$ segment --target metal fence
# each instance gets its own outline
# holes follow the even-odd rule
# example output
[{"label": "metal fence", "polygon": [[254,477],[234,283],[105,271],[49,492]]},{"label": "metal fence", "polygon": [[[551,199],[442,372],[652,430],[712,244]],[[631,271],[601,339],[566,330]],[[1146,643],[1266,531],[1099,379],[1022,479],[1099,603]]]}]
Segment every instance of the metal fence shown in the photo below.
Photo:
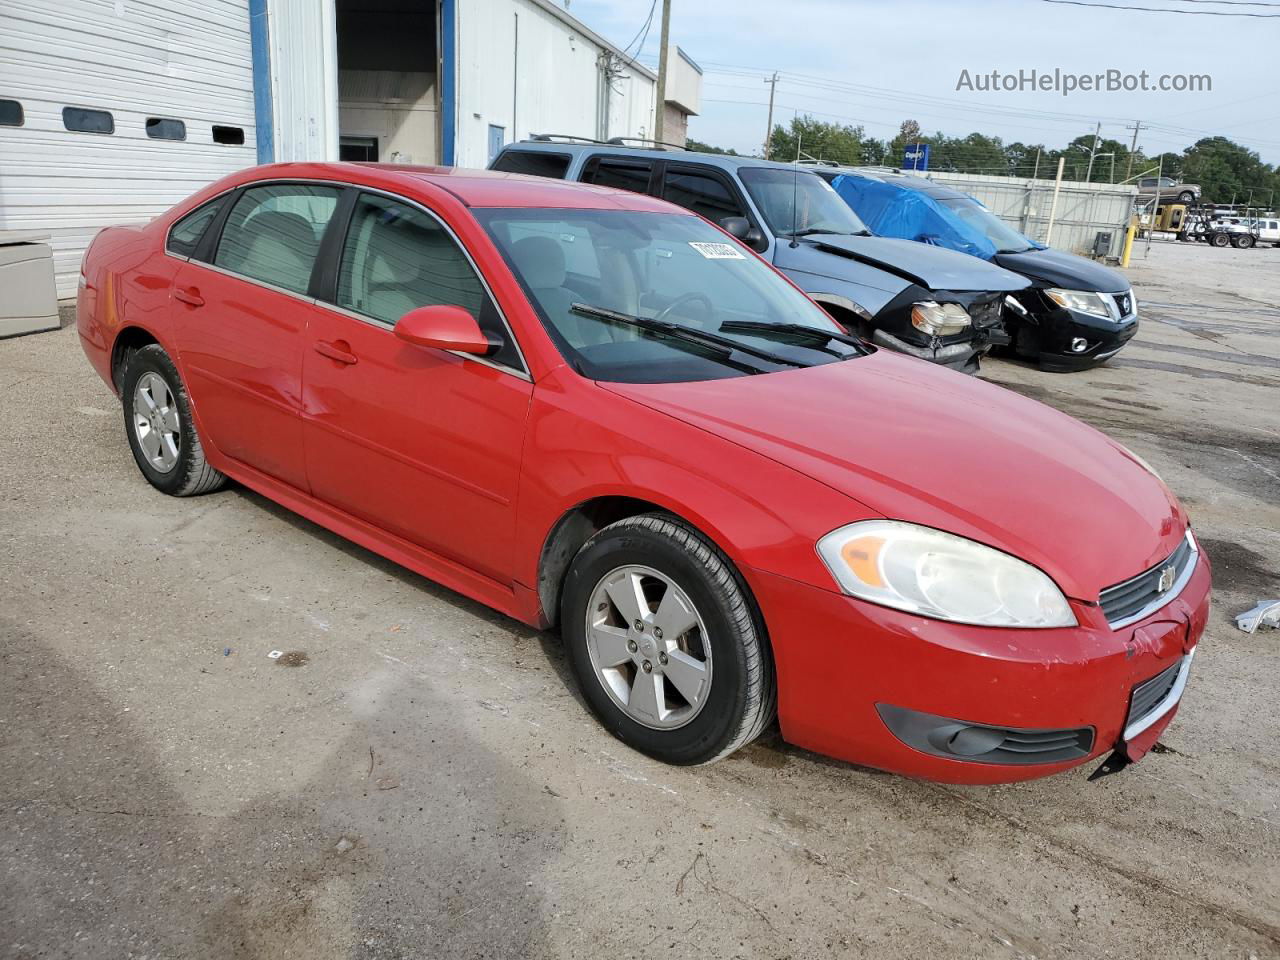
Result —
[{"label": "metal fence", "polygon": [[[1111,234],[1104,256],[1113,259],[1120,257],[1136,194],[1135,186],[1127,185],[1063,181],[1060,187],[1050,246],[1086,256],[1093,256],[1098,233]],[[1055,184],[1053,180],[1021,178],[944,172],[928,172],[928,178],[975,197],[996,215],[1033,240],[1046,242]]]}]

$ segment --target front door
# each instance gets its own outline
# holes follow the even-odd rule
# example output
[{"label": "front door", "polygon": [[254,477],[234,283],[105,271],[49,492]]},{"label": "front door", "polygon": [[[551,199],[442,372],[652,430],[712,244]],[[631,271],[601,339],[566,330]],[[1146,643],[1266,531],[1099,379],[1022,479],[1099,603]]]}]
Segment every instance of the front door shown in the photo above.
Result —
[{"label": "front door", "polygon": [[194,258],[180,268],[175,283],[173,309],[176,344],[187,374],[188,386],[207,440],[220,452],[293,486],[306,489],[300,409],[306,326],[314,311],[307,294],[323,232],[336,207],[339,188],[293,182],[247,187],[234,201],[209,265]]},{"label": "front door", "polygon": [[[313,495],[352,515],[503,583],[513,578],[512,540],[521,451],[532,388],[517,347],[493,300],[458,241],[438,219],[419,206],[366,192],[355,203],[340,258],[333,306],[318,305],[304,359],[304,427],[308,478]],[[440,304],[464,306],[503,347],[485,361],[405,342],[394,335],[396,321],[414,307]]]}]

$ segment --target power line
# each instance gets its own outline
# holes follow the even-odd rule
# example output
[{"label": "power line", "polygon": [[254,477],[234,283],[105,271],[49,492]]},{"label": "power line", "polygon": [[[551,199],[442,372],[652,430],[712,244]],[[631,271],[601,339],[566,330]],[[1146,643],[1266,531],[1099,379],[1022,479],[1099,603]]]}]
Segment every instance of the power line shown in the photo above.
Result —
[{"label": "power line", "polygon": [[1100,9],[1109,9],[1187,15],[1233,16],[1238,17],[1271,18],[1280,18],[1280,14],[1222,11],[1181,10],[1091,2],[1083,0],[1041,0],[1046,3],[1068,5]]}]

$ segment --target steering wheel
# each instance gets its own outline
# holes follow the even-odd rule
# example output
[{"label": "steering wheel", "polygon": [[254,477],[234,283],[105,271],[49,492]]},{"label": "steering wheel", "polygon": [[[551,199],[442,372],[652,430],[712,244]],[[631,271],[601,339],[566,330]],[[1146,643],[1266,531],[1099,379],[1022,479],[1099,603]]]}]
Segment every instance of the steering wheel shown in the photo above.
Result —
[{"label": "steering wheel", "polygon": [[695,302],[700,303],[705,311],[705,321],[709,321],[715,311],[712,301],[704,294],[700,292],[691,292],[679,296],[659,312],[653,319],[660,321],[667,321],[672,314],[685,304]]}]

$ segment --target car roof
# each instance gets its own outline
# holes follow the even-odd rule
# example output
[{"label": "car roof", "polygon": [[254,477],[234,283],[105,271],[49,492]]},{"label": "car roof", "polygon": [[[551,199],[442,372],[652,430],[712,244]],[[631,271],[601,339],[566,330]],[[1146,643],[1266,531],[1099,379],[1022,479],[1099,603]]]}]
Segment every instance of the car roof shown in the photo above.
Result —
[{"label": "car roof", "polygon": [[[757,157],[699,152],[677,149],[663,149],[625,146],[606,143],[585,142],[537,141],[526,140],[507,145],[503,151],[538,152],[575,156],[583,154],[604,155],[649,160],[662,159],[668,162],[694,162],[719,168],[731,172],[744,168],[760,168],[792,170],[793,164],[767,160]],[[798,167],[802,172],[812,170],[808,165]]]},{"label": "car roof", "polygon": [[688,210],[657,198],[614,188],[527,175],[460,168],[378,163],[331,162],[327,163],[277,163],[250,168],[240,182],[296,177],[300,179],[331,180],[384,189],[398,189],[411,192],[415,186],[426,183],[447,191],[469,207],[619,209],[692,215]]},{"label": "car roof", "polygon": [[822,167],[824,171],[853,176],[885,183],[904,189],[914,190],[936,199],[972,199],[969,195],[921,176],[906,174],[896,171],[850,167]]}]

